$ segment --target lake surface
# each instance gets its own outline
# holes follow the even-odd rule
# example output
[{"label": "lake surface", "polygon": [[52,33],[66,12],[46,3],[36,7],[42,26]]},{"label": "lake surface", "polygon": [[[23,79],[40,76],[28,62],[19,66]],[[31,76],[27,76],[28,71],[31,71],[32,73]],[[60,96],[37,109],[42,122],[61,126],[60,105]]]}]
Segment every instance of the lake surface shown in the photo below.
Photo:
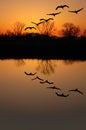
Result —
[{"label": "lake surface", "polygon": [[[22,60],[0,60],[0,129],[3,130],[9,129],[10,130],[52,130],[56,129],[61,130],[85,130],[86,128],[86,61],[78,61],[56,60],[38,60],[24,59]],[[43,83],[45,84],[40,83],[40,79],[33,79],[37,76],[38,76],[43,79],[48,81],[53,82],[53,84]],[[74,89],[77,88],[84,93],[83,95],[77,92],[71,92],[68,90]],[[70,96],[66,97],[57,96],[56,93],[61,94],[63,93]],[[35,73],[36,71],[36,75],[32,76],[33,75],[27,75],[23,72],[31,73],[29,72]],[[61,89],[62,90],[51,89],[49,88],[55,86]]]}]

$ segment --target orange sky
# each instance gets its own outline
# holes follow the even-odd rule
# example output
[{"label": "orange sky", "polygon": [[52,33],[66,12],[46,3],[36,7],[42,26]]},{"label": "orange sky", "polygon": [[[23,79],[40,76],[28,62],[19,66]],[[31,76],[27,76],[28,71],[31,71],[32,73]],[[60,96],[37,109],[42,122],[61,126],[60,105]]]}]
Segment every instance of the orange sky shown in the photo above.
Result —
[{"label": "orange sky", "polygon": [[[5,32],[12,29],[13,25],[16,21],[22,22],[27,26],[33,26],[32,21],[37,22],[39,22],[39,19],[42,18],[46,18],[50,17],[45,14],[55,12],[61,11],[62,13],[55,17],[54,16],[54,21],[58,31],[59,30],[60,30],[63,24],[67,22],[71,22],[75,24],[76,25],[80,26],[81,29],[86,29],[86,0],[81,1],[81,0],[49,0],[42,0],[44,1],[36,0],[1,0],[0,3],[0,32]],[[63,5],[61,4],[66,4],[70,6],[70,8],[69,9],[65,8],[64,10],[60,9],[56,11],[55,9],[57,5]],[[77,15],[72,13],[68,12],[68,10],[73,10],[78,9],[83,7],[85,9],[78,13]]]}]

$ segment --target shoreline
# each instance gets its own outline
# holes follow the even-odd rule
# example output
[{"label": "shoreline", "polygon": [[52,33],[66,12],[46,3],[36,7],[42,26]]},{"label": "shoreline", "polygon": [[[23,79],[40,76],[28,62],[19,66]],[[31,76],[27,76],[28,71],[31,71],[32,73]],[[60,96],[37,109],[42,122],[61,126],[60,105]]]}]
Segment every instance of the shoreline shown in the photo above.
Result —
[{"label": "shoreline", "polygon": [[72,38],[73,39],[67,38],[59,38],[45,37],[39,36],[41,37],[33,37],[29,36],[31,37],[23,37],[9,38],[9,37],[2,39],[0,39],[0,59],[60,59],[77,60],[86,60],[86,38],[78,38],[80,39]]}]

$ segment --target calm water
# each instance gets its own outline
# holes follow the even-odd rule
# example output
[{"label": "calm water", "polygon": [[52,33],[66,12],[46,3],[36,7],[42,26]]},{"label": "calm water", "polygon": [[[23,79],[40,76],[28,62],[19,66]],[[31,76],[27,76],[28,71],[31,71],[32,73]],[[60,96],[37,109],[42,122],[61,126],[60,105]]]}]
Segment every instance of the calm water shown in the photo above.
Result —
[{"label": "calm water", "polygon": [[[62,130],[85,130],[86,128],[86,61],[82,62],[83,61],[74,61],[52,60],[44,61],[40,60],[0,60],[0,129],[3,130],[9,129],[10,130],[51,130],[55,129]],[[47,83],[41,84],[39,80],[38,79],[34,80],[31,80],[36,77],[37,76],[38,76],[43,79],[52,82],[54,82],[54,84],[49,84]],[[79,94],[81,93],[75,92],[69,92],[70,89],[74,89],[77,88],[82,91],[84,95]],[[58,94],[64,93],[65,95],[68,94],[70,95],[67,97],[61,97],[56,95],[56,92],[60,93]],[[35,73],[33,72],[37,72],[37,74],[33,76],[25,75],[25,71],[29,73],[30,72]],[[47,87],[52,87],[54,86],[59,87],[62,91],[58,90],[50,89]]]}]

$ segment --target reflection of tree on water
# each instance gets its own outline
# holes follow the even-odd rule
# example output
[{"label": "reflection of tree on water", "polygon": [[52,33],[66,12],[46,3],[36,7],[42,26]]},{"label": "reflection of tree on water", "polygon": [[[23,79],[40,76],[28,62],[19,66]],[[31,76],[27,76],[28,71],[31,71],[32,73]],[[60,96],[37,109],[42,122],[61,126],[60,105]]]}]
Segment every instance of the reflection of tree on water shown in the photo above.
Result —
[{"label": "reflection of tree on water", "polygon": [[41,72],[42,73],[46,75],[46,74],[50,75],[48,74],[54,73],[55,68],[56,66],[55,61],[51,60],[38,60],[38,68],[37,66],[36,70]]},{"label": "reflection of tree on water", "polygon": [[64,60],[64,62],[67,66],[68,65],[79,62],[81,61],[78,60]]},{"label": "reflection of tree on water", "polygon": [[19,60],[15,60],[16,66],[21,66],[25,65],[25,61],[21,59]]}]

